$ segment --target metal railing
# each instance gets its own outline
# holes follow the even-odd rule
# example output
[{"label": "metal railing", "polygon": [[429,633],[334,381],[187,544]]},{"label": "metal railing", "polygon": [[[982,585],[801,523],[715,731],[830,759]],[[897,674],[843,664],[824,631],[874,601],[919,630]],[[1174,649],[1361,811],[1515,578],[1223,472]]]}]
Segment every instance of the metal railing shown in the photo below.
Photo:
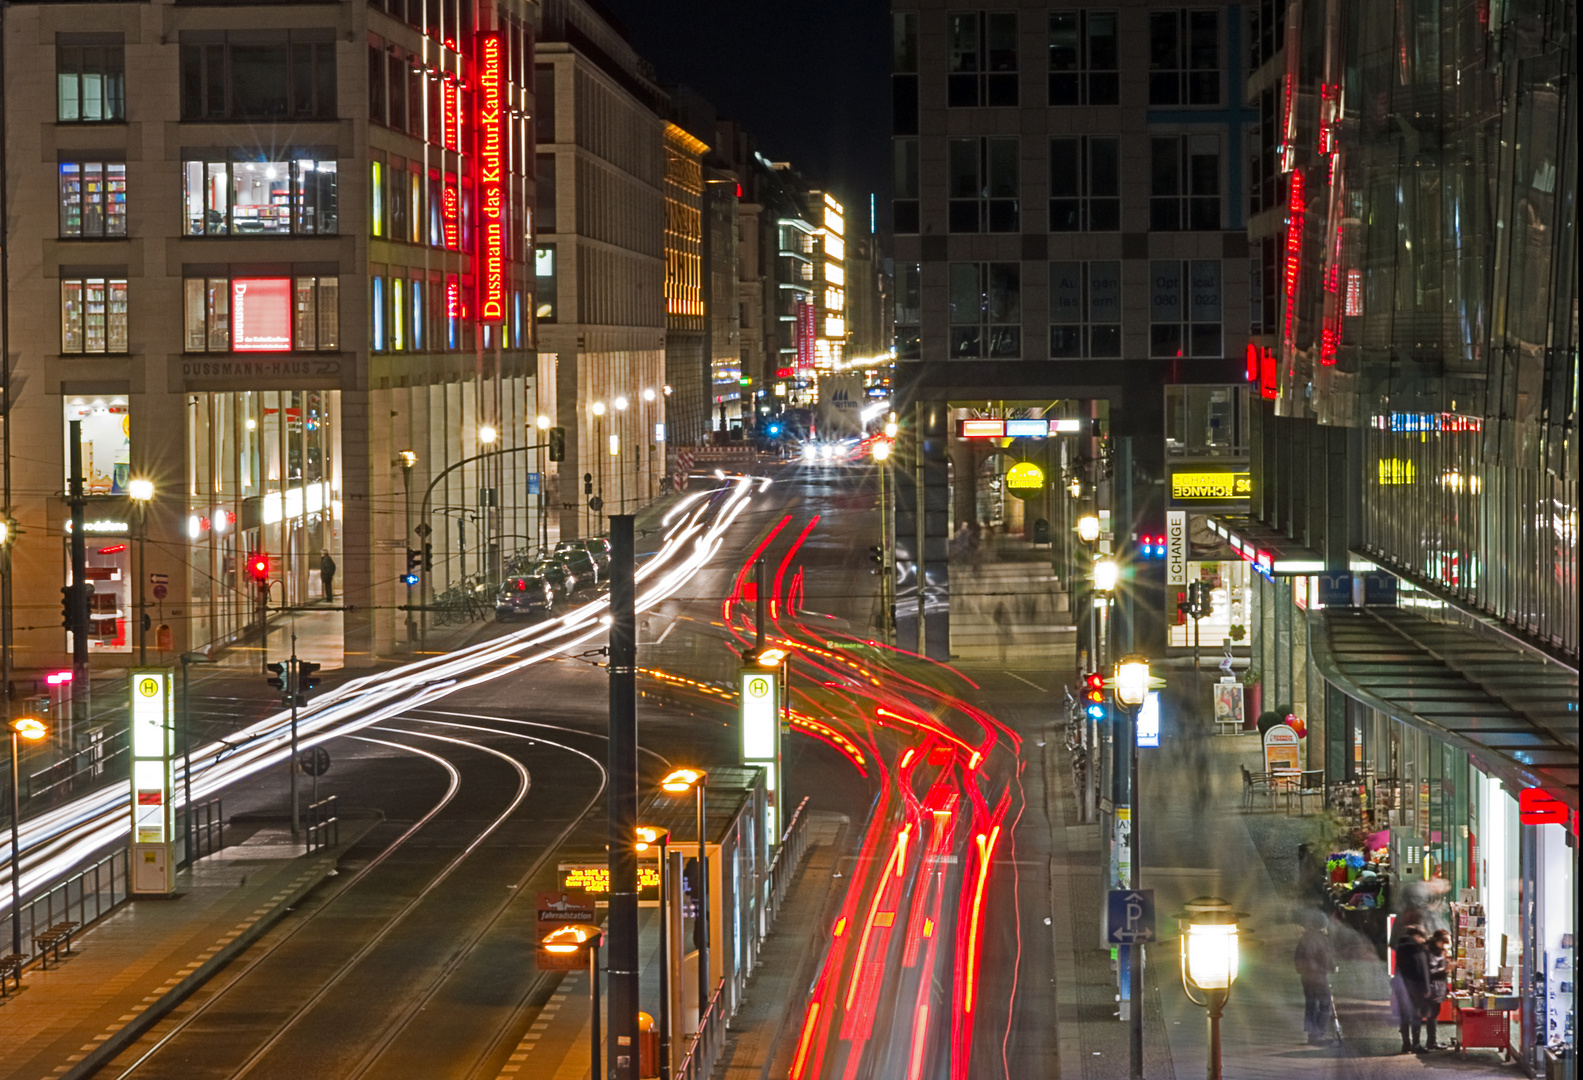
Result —
[{"label": "metal railing", "polygon": [[767,891],[763,924],[765,934],[771,928],[780,910],[791,882],[799,868],[807,846],[807,822],[805,813],[809,800],[805,797],[793,813],[782,836],[768,871],[769,886]]},{"label": "metal railing", "polygon": [[223,830],[224,826],[222,804],[220,798],[214,798],[183,809],[179,814],[176,832],[185,839],[187,845],[183,865],[189,865],[198,859],[214,854],[224,846]]},{"label": "metal railing", "polygon": [[704,1080],[711,1076],[725,1043],[728,1019],[725,1013],[725,982],[723,978],[717,985],[701,1020],[699,1030],[674,1074],[674,1080]]},{"label": "metal railing", "polygon": [[306,835],[307,851],[312,852],[339,845],[339,822],[336,796],[329,797],[311,804],[307,808],[307,820]]},{"label": "metal railing", "polygon": [[19,912],[5,919],[4,934],[0,939],[8,949],[11,938],[11,918],[20,918],[23,955],[32,954],[34,936],[65,920],[77,921],[79,932],[106,915],[129,898],[129,849],[124,847],[68,878],[45,893],[23,904]]}]

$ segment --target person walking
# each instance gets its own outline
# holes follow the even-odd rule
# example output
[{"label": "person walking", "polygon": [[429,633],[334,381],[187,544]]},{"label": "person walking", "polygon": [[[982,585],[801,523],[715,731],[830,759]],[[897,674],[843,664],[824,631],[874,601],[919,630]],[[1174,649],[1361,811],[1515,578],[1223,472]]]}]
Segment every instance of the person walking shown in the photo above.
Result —
[{"label": "person walking", "polygon": [[1448,995],[1448,967],[1450,944],[1449,931],[1442,929],[1434,932],[1426,946],[1426,951],[1430,985],[1430,991],[1424,1018],[1427,1038],[1424,1046],[1425,1050],[1431,1051],[1444,1048],[1437,1042],[1436,1029],[1439,1012]]},{"label": "person walking", "polygon": [[1404,931],[1395,948],[1395,975],[1392,981],[1392,1005],[1398,1021],[1402,1042],[1400,1053],[1421,1053],[1424,1049],[1421,1043],[1421,1031],[1431,992],[1431,980],[1424,930],[1418,926],[1408,926]]},{"label": "person walking", "polygon": [[1305,928],[1295,948],[1294,965],[1301,981],[1304,997],[1304,1020],[1308,1045],[1324,1045],[1329,1042],[1328,1025],[1331,996],[1329,977],[1334,968],[1332,946],[1324,925],[1324,915],[1310,912],[1307,917]]},{"label": "person walking", "polygon": [[333,589],[333,581],[337,571],[337,565],[327,550],[322,553],[320,563],[320,572],[325,602],[333,602],[334,598]]}]

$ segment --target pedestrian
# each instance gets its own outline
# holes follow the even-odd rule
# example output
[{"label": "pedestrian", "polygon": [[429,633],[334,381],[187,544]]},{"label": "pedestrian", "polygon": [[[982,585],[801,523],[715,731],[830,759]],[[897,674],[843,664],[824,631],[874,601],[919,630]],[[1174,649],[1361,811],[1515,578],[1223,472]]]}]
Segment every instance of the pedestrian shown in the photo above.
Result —
[{"label": "pedestrian", "polygon": [[1425,933],[1421,927],[1414,925],[1404,930],[1395,947],[1395,975],[1392,981],[1392,1006],[1396,1015],[1402,1042],[1400,1053],[1422,1053],[1424,1048],[1421,1043],[1421,1031],[1431,992],[1431,982]]},{"label": "pedestrian", "polygon": [[325,602],[330,602],[334,600],[333,587],[333,582],[337,569],[337,565],[327,550],[322,553],[320,563],[320,572]]},{"label": "pedestrian", "polygon": [[1308,1045],[1324,1045],[1329,1041],[1328,1026],[1331,995],[1329,977],[1334,968],[1332,949],[1322,914],[1311,912],[1307,916],[1305,930],[1299,939],[1294,954],[1294,965],[1301,981],[1305,1002],[1304,1019]]},{"label": "pedestrian", "polygon": [[1427,944],[1427,958],[1430,983],[1430,992],[1424,1017],[1427,1037],[1424,1048],[1431,1051],[1441,1049],[1436,1037],[1436,1026],[1441,1006],[1448,996],[1448,966],[1450,946],[1450,936],[1448,931],[1442,929],[1434,932]]}]

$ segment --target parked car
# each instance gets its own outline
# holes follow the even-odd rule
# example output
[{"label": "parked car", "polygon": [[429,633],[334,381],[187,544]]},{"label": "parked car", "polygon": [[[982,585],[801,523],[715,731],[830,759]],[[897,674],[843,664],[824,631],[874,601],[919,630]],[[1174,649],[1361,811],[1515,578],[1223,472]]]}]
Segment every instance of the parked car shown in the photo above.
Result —
[{"label": "parked car", "polygon": [[563,541],[556,546],[555,559],[564,562],[568,568],[578,579],[578,588],[593,587],[599,580],[601,576],[587,549],[583,547],[580,541]]},{"label": "parked car", "polygon": [[587,551],[602,580],[607,577],[611,560],[611,546],[608,539],[602,536],[583,539],[581,543]]},{"label": "parked car", "polygon": [[502,622],[520,616],[528,616],[539,612],[548,613],[553,610],[557,590],[546,577],[536,574],[523,574],[508,578],[501,587],[496,603],[496,619]]},{"label": "parked car", "polygon": [[566,563],[558,558],[549,558],[536,563],[526,571],[526,575],[543,578],[550,584],[556,595],[569,598],[582,586],[575,574]]}]

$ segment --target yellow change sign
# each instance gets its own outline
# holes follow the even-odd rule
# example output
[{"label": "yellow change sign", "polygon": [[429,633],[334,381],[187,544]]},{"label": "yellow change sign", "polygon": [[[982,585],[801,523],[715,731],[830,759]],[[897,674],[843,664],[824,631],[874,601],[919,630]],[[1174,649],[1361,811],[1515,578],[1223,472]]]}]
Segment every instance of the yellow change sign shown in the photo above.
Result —
[{"label": "yellow change sign", "polygon": [[1031,462],[1022,462],[1013,466],[1006,474],[1006,485],[1013,495],[1023,499],[1033,498],[1044,490],[1045,476],[1043,470],[1037,465]]},{"label": "yellow change sign", "polygon": [[1252,489],[1251,474],[1244,472],[1207,472],[1172,472],[1171,477],[1171,499],[1176,500],[1245,500],[1251,498]]}]

